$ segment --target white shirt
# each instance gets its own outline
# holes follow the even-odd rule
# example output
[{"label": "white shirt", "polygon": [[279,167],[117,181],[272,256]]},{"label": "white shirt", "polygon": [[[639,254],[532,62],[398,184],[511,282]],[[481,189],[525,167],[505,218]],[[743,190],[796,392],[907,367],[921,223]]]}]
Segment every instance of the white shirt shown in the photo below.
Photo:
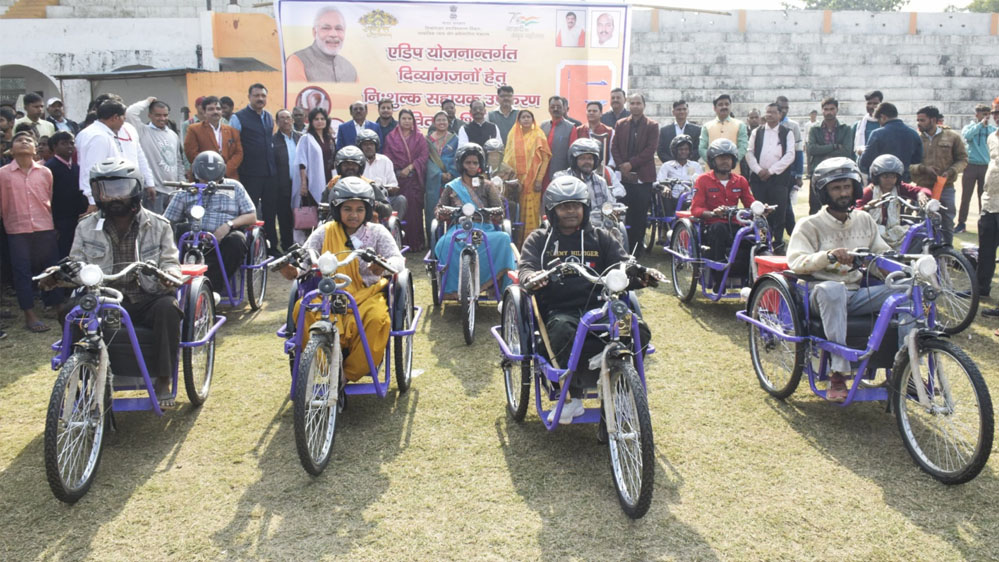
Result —
[{"label": "white shirt", "polygon": [[117,134],[99,120],[82,130],[76,138],[77,157],[80,168],[80,178],[79,183],[81,192],[88,197],[89,203],[94,204],[91,192],[89,177],[89,172],[94,165],[105,159],[119,157],[138,164],[141,173],[146,187],[152,187],[156,185],[144,153],[141,149],[139,142],[140,138],[136,129],[129,123],[124,123]]},{"label": "white shirt", "polygon": [[[467,131],[465,130],[465,126],[462,126],[458,133],[458,147],[469,142]],[[499,140],[503,142],[499,135],[499,129],[498,124],[494,130],[495,135],[486,140],[490,140],[494,138]],[[480,125],[489,121],[483,119],[483,123],[476,123]]]},{"label": "white shirt", "polygon": [[[778,175],[784,172],[794,161],[795,155],[793,133],[788,129],[787,150],[783,154],[779,138],[779,127],[770,128],[767,124],[753,130],[750,136],[748,147],[745,158],[747,163],[752,171],[758,175],[764,168],[774,175]],[[761,130],[764,134],[762,147],[759,162],[755,156],[756,136]]]},{"label": "white shirt", "polygon": [[221,150],[222,147],[221,120],[217,126],[213,126],[210,122],[207,122],[211,128],[213,132],[215,137],[217,150]]},{"label": "white shirt", "polygon": [[[684,182],[688,182],[692,186],[697,176],[703,173],[703,169],[699,163],[695,161],[688,160],[684,165],[680,165],[676,160],[671,160],[662,164],[657,174],[657,181],[662,182],[671,179],[676,179]],[[672,190],[673,197],[678,197],[686,188],[681,185],[675,185]]]},{"label": "white shirt", "polygon": [[378,182],[384,187],[398,187],[398,182],[394,170],[393,162],[385,155],[376,153],[374,161],[366,161],[365,169],[362,174],[367,179]]}]

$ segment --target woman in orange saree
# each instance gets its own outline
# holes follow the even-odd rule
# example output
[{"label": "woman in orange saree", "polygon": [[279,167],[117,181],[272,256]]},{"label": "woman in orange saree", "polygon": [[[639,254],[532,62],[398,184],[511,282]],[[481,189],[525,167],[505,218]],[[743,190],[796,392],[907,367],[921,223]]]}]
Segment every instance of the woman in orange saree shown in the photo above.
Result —
[{"label": "woman in orange saree", "polygon": [[518,112],[517,122],[508,135],[504,157],[504,162],[514,169],[521,187],[520,204],[520,221],[524,224],[517,237],[516,245],[520,246],[532,230],[540,227],[542,189],[542,184],[551,156],[546,136],[536,123],[532,112],[525,109]]}]

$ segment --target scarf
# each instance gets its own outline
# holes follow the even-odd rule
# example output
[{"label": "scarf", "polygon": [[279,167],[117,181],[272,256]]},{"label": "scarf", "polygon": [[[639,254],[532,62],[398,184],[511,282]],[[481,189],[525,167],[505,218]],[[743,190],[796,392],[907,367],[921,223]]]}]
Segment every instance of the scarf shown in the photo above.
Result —
[{"label": "scarf", "polygon": [[526,134],[518,122],[511,131],[512,140],[506,148],[504,157],[504,161],[516,171],[518,178],[522,178],[522,188],[527,189],[532,188],[537,179],[546,172],[540,169],[542,162],[551,158],[551,151],[546,136],[537,124],[533,124],[530,130]]},{"label": "scarf", "polygon": [[[356,259],[350,263],[339,268],[337,272],[348,275],[351,279],[351,283],[346,289],[354,298],[358,305],[368,298],[380,292],[388,283],[388,279],[382,278],[377,282],[366,287],[362,278],[358,261]],[[324,239],[322,248],[323,253],[328,252],[335,254],[351,248],[348,244],[349,239],[340,223],[331,220],[325,227]]]}]

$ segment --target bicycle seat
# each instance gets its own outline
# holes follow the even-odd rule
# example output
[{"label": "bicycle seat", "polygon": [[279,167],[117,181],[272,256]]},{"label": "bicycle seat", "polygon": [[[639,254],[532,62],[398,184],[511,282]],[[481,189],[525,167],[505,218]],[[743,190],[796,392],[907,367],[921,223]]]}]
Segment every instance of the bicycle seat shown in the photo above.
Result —
[{"label": "bicycle seat", "polygon": [[758,272],[761,276],[768,273],[779,273],[788,269],[788,264],[785,256],[755,256],[755,262],[757,266]]},{"label": "bicycle seat", "polygon": [[688,210],[677,210],[675,214],[676,219],[692,218],[692,213]]}]

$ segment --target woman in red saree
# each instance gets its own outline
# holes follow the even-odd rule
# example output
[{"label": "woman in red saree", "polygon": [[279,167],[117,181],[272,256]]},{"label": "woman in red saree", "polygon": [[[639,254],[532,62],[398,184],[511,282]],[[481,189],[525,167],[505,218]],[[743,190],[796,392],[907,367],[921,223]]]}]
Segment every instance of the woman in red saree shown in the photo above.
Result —
[{"label": "woman in red saree", "polygon": [[406,108],[399,112],[398,125],[386,136],[384,154],[392,161],[399,184],[401,194],[405,196],[408,204],[404,220],[404,244],[408,245],[412,251],[421,251],[425,247],[423,227],[424,215],[425,180],[428,157],[428,146],[425,137],[417,130],[413,113]]}]

